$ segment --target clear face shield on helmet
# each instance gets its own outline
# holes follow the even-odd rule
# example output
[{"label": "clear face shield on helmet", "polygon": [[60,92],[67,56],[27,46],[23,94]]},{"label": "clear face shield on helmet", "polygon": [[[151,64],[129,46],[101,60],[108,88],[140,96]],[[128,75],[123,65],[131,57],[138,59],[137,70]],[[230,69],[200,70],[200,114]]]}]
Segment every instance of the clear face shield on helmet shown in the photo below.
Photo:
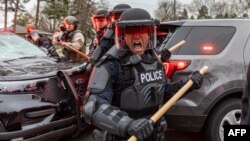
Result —
[{"label": "clear face shield on helmet", "polygon": [[91,19],[93,27],[96,31],[101,31],[106,25],[107,27],[108,22],[106,17],[91,17]]},{"label": "clear face shield on helmet", "polygon": [[130,49],[133,53],[143,54],[146,49],[151,49],[156,47],[156,26],[153,20],[142,20],[138,21],[128,21],[124,22],[122,21],[117,23],[116,25],[115,38],[116,42],[116,46],[117,48],[122,50],[126,50]]}]

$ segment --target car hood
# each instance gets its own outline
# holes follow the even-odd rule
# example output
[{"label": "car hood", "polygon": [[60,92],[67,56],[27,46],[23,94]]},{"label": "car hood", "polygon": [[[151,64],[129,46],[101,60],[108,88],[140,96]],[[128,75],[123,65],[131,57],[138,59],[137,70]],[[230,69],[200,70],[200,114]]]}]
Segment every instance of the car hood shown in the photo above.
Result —
[{"label": "car hood", "polygon": [[32,78],[47,77],[53,75],[59,70],[67,70],[80,65],[81,63],[82,62],[78,62],[74,61],[75,62],[70,61],[66,62],[67,61],[57,62],[56,59],[50,58],[39,57],[37,58],[32,58],[20,59],[2,62],[0,62],[0,80],[9,80],[26,79]]}]

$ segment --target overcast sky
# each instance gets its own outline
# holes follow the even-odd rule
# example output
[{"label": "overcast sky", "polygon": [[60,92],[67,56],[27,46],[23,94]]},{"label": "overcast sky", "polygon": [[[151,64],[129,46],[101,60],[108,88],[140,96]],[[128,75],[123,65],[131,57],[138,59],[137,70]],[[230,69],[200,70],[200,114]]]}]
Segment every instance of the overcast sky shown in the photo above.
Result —
[{"label": "overcast sky", "polygon": [[[154,12],[158,7],[158,2],[161,0],[106,0],[111,4],[111,8],[112,7],[118,4],[123,3],[129,4],[131,7],[136,8],[141,8],[146,10],[150,12],[151,16],[154,16]],[[184,4],[188,4],[193,0],[176,0]],[[94,0],[97,1],[99,0]]]},{"label": "overcast sky", "polygon": [[[149,13],[150,11],[151,16],[154,17],[154,11],[157,9],[158,5],[158,1],[161,1],[159,0],[107,0],[109,3],[111,7],[111,8],[116,5],[122,3],[129,4],[131,7],[136,8],[141,8],[147,10]],[[37,1],[35,0],[31,0],[27,5],[27,10],[30,11],[35,6]],[[3,28],[4,22],[4,12],[0,13],[0,28]],[[11,22],[13,18],[13,14],[8,14],[8,25],[9,25],[13,24]],[[184,4],[187,4],[191,2],[193,0],[177,0],[180,2]],[[97,1],[99,0],[94,0]]]}]

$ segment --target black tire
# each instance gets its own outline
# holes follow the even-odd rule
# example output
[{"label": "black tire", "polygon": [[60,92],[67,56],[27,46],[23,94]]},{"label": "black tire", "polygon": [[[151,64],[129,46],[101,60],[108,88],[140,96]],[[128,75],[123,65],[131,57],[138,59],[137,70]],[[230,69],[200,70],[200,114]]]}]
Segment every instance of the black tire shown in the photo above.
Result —
[{"label": "black tire", "polygon": [[[226,120],[228,119],[224,119],[225,116],[229,117],[234,116],[236,120],[235,120],[234,124],[238,124],[240,123],[241,107],[241,100],[236,98],[232,98],[224,101],[215,107],[215,109],[211,111],[211,113],[206,123],[205,131],[205,135],[206,141],[219,141],[223,141],[224,136],[223,135],[220,131],[220,127],[222,130],[221,131],[224,131],[223,127],[223,125],[230,125],[230,123]],[[221,139],[222,137],[222,140]]]}]

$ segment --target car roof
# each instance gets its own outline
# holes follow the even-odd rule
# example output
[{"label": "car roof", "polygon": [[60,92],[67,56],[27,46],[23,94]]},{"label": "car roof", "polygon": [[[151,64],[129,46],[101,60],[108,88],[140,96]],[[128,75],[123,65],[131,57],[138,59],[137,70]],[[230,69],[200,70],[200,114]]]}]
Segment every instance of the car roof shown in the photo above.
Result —
[{"label": "car roof", "polygon": [[10,35],[14,35],[14,33],[7,31],[0,31],[0,34],[7,35],[5,34]]},{"label": "car roof", "polygon": [[165,26],[169,25],[178,26],[230,26],[239,27],[243,25],[241,24],[248,25],[250,28],[250,19],[199,19],[197,20],[182,20],[176,21],[162,22],[161,24],[162,26],[166,25]]}]

